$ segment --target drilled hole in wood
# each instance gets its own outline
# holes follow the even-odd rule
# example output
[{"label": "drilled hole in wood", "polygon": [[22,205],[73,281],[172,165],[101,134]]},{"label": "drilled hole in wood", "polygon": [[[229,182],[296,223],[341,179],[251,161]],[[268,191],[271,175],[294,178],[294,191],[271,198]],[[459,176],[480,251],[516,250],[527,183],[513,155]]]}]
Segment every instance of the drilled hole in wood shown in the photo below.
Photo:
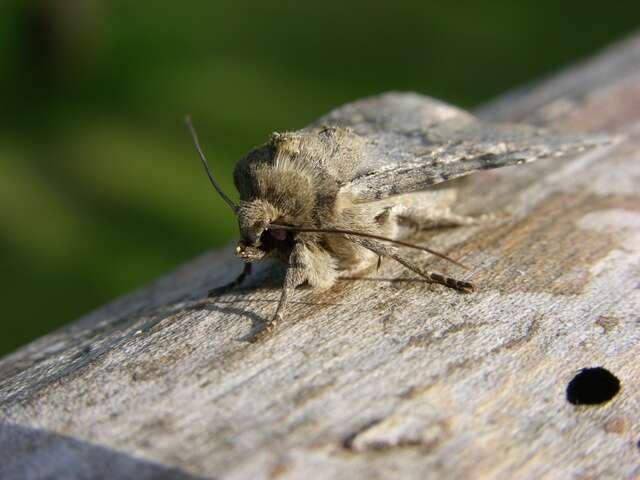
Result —
[{"label": "drilled hole in wood", "polygon": [[574,405],[595,405],[604,403],[612,399],[620,391],[620,382],[618,378],[603,367],[596,367],[594,368],[584,368],[569,382],[566,392],[567,400]]}]

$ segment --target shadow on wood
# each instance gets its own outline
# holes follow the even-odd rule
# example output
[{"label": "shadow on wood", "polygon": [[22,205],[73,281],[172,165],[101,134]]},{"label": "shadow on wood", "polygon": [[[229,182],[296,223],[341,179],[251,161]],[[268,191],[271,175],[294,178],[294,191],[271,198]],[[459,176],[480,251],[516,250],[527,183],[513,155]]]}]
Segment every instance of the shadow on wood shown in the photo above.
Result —
[{"label": "shadow on wood", "polygon": [[51,432],[2,422],[0,426],[0,479],[51,479],[56,478],[72,480],[104,478],[140,480],[153,479],[180,480],[197,480],[201,478],[168,466],[133,457],[121,452]]}]

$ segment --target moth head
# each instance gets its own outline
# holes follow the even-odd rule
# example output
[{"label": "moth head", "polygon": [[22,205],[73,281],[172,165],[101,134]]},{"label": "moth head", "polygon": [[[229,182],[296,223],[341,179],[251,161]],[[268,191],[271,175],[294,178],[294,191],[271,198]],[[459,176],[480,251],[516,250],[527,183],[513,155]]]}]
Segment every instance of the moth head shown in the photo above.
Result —
[{"label": "moth head", "polygon": [[291,247],[292,233],[281,229],[272,227],[271,223],[282,218],[282,213],[273,205],[267,201],[260,199],[255,199],[250,201],[241,201],[237,213],[241,238],[236,248],[236,255],[246,261],[251,262],[261,260],[276,250],[286,250]]},{"label": "moth head", "polygon": [[219,195],[237,216],[242,237],[236,248],[236,255],[248,262],[260,261],[276,250],[291,250],[293,232],[271,225],[275,220],[287,223],[299,218],[311,206],[306,199],[310,194],[311,184],[306,176],[300,175],[290,168],[284,168],[279,171],[264,170],[254,172],[258,181],[254,188],[259,189],[266,187],[267,191],[253,193],[254,200],[242,201],[237,205],[225,194],[213,175],[200,145],[197,133],[189,116],[185,116],[185,121],[197,151],[211,183]]},{"label": "moth head", "polygon": [[[262,260],[266,253],[258,247],[257,240],[264,229],[264,225],[262,221],[257,221],[252,226],[249,222],[245,222],[243,239],[238,244],[236,248],[236,254],[244,260],[248,262]],[[212,185],[220,196],[240,219],[247,219],[251,214],[250,209],[244,208],[244,214],[240,214],[240,207],[234,203],[224,192],[216,180],[212,173],[200,144],[197,133],[188,114],[185,118],[185,122],[190,133],[195,146],[206,172]],[[257,218],[260,217],[257,210],[253,216]],[[241,230],[243,229],[241,222]]]}]

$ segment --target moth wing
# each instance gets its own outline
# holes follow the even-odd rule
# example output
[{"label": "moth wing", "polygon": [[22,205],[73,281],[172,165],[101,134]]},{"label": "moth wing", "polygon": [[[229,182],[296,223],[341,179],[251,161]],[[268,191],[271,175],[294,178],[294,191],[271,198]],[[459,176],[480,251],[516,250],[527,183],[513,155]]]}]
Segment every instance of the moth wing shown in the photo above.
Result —
[{"label": "moth wing", "polygon": [[340,193],[349,195],[356,202],[365,202],[405,193],[424,190],[433,185],[466,175],[475,171],[491,169],[530,162],[547,157],[561,157],[576,154],[592,147],[608,143],[607,137],[601,135],[553,132],[545,129],[524,125],[494,124],[481,122],[469,112],[429,97],[411,93],[389,93],[348,104],[319,119],[313,126],[331,125],[350,129],[364,140],[363,156],[348,177],[341,181]]}]

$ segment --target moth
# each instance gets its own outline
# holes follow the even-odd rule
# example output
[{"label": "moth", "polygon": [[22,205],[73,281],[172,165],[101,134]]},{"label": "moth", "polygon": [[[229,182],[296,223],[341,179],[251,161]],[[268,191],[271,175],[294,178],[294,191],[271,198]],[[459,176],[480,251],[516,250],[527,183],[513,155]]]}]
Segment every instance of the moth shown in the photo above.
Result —
[{"label": "moth", "polygon": [[272,134],[268,142],[254,149],[235,166],[234,181],[241,199],[237,205],[223,191],[211,172],[193,126],[187,117],[187,124],[209,179],[220,196],[237,216],[241,238],[234,253],[246,263],[242,272],[231,284],[210,291],[210,295],[216,295],[241,284],[251,272],[253,263],[274,257],[286,263],[286,272],[279,302],[274,315],[258,336],[272,331],[284,316],[286,306],[295,288],[304,283],[316,289],[329,289],[341,275],[357,275],[375,265],[383,257],[391,258],[428,281],[462,292],[474,291],[473,284],[432,271],[426,271],[402,254],[404,248],[419,249],[461,265],[444,254],[404,241],[416,230],[436,227],[469,225],[486,220],[488,216],[472,217],[458,214],[452,209],[456,199],[456,188],[431,188],[435,185],[475,172],[529,162],[546,157],[557,157],[574,154],[596,145],[599,138],[576,133],[558,133],[531,126],[490,124],[481,122],[468,112],[433,98],[412,93],[388,93],[344,105],[299,131]]}]

